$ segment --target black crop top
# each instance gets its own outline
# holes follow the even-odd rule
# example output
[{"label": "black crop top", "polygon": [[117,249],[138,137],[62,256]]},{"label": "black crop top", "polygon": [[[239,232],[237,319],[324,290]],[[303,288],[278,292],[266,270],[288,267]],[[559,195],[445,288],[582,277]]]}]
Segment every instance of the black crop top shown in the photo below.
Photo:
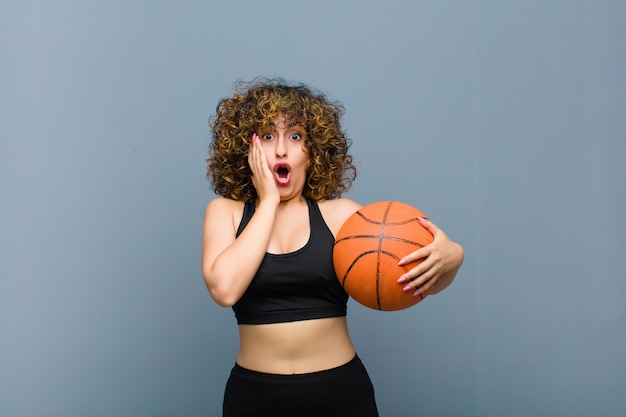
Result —
[{"label": "black crop top", "polygon": [[[233,307],[238,324],[265,324],[345,316],[348,296],[339,283],[334,271],[332,257],[334,238],[332,233],[324,221],[316,201],[306,199],[309,211],[310,233],[309,239],[305,246],[289,254],[274,254],[266,253],[256,274],[244,294]],[[255,203],[247,203],[244,208],[243,218],[237,231],[237,237],[243,231],[255,211]]]}]

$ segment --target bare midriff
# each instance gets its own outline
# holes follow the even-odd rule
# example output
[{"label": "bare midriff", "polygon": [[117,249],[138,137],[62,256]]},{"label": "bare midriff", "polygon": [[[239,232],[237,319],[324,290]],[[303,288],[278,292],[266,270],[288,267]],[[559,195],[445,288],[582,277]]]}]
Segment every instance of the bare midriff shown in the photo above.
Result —
[{"label": "bare midriff", "polygon": [[306,320],[293,322],[255,325],[239,324],[240,348],[237,358],[237,363],[244,368],[256,371],[275,374],[302,374],[335,368],[348,362],[355,357],[355,351],[349,336],[345,317],[335,317],[322,319]]}]

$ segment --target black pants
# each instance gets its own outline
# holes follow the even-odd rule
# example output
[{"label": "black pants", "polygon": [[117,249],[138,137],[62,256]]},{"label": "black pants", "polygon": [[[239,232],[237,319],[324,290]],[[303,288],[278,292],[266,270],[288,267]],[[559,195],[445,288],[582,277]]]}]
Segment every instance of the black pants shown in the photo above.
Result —
[{"label": "black pants", "polygon": [[269,374],[248,370],[236,364],[232,370],[226,386],[223,408],[223,417],[278,417],[282,416],[297,417],[378,417],[372,383],[360,359],[357,357],[342,366],[328,370],[304,374],[288,375]]}]

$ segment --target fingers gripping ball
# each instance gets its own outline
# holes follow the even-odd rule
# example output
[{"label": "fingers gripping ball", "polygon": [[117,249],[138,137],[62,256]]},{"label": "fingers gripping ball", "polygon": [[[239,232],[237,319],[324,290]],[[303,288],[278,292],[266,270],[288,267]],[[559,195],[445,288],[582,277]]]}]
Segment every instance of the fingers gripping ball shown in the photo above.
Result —
[{"label": "fingers gripping ball", "polygon": [[421,260],[401,266],[397,265],[401,258],[433,241],[433,235],[421,225],[417,217],[426,217],[421,211],[405,203],[390,201],[383,201],[364,206],[346,220],[336,238],[333,251],[333,259],[336,275],[346,292],[360,304],[373,309],[388,311],[400,310],[413,306],[427,296],[430,290],[421,296],[413,296],[413,291],[403,291],[404,284],[400,284],[396,281],[404,273],[418,265]]}]

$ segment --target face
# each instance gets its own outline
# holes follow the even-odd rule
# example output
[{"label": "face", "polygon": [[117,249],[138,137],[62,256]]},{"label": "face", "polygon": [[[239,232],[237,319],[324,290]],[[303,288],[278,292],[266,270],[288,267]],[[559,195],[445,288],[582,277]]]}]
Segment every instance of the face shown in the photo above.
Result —
[{"label": "face", "polygon": [[263,149],[266,155],[269,168],[274,174],[275,181],[283,201],[301,195],[306,179],[306,170],[309,154],[305,145],[306,133],[302,127],[292,124],[280,115],[270,121],[270,126],[258,133]]}]

